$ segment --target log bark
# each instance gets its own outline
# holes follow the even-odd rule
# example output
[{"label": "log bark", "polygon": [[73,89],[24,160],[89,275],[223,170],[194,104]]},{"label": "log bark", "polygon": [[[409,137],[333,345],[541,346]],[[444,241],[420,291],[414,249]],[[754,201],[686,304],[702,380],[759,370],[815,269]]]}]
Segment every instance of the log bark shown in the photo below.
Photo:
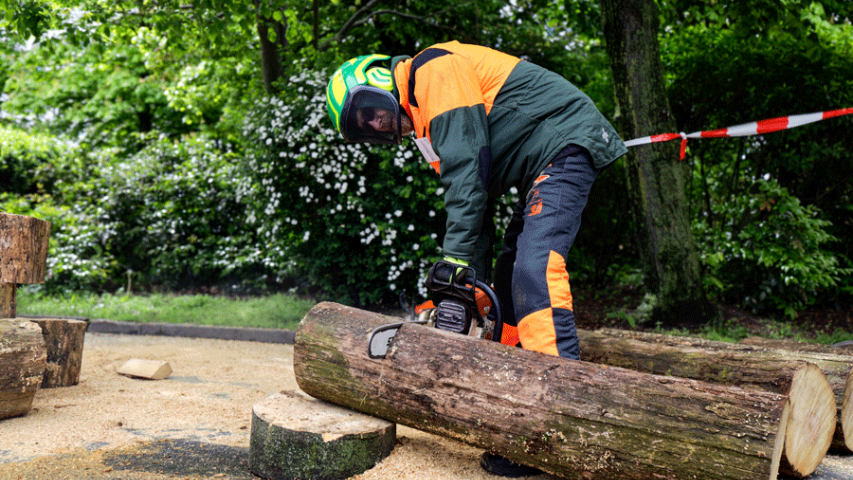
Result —
[{"label": "log bark", "polygon": [[46,364],[41,388],[51,388],[77,385],[79,383],[85,335],[88,323],[80,320],[53,318],[41,318],[31,320],[41,328],[46,348]]},{"label": "log bark", "polygon": [[0,318],[16,318],[17,299],[16,296],[17,284],[6,284],[0,283]]},{"label": "log bark", "polygon": [[738,342],[740,344],[772,349],[783,350],[788,350],[796,352],[803,352],[826,353],[842,355],[853,355],[853,341],[847,341],[833,345],[829,345],[801,342],[790,339],[772,339],[761,337],[747,337]]},{"label": "log bark", "polygon": [[44,283],[50,230],[50,223],[39,219],[0,212],[0,318],[16,318],[16,289],[18,284]]},{"label": "log bark", "polygon": [[15,319],[17,320],[0,319],[0,419],[26,415],[31,409],[34,396],[41,384],[46,361],[46,350],[40,328],[28,320]]},{"label": "log bark", "polygon": [[780,393],[786,386],[782,376],[777,380],[773,379],[774,372],[785,372],[784,365],[789,362],[806,362],[814,364],[824,373],[834,394],[837,410],[837,420],[831,446],[832,450],[853,451],[853,403],[849,400],[853,393],[852,356],[808,351],[795,351],[772,349],[759,346],[712,341],[694,337],[668,335],[612,329],[603,329],[593,332],[578,329],[578,334],[581,344],[581,355],[584,360],[636,369],[650,373],[669,374],[712,382],[754,387]]},{"label": "log bark", "polygon": [[271,480],[302,478],[345,479],[362,473],[374,466],[391,453],[396,443],[396,425],[352,410],[343,408],[312,398],[299,391],[284,391],[267,398],[253,407],[252,424],[250,443],[250,470],[256,475]]},{"label": "log bark", "polygon": [[[309,312],[298,327],[294,349],[294,373],[301,389],[314,397],[421,430],[453,438],[559,476],[600,479],[695,478],[718,479],[775,479],[780,469],[801,478],[813,472],[826,452],[818,447],[827,443],[834,427],[834,403],[831,398],[822,402],[765,391],[758,391],[569,360],[453,334],[415,324],[405,324],[392,341],[386,359],[370,359],[367,353],[368,333],[375,327],[400,320],[331,303],[320,303]],[[804,383],[825,381],[818,369],[809,364],[798,372]],[[804,411],[793,408],[798,403],[810,404],[808,418],[800,418]]]}]

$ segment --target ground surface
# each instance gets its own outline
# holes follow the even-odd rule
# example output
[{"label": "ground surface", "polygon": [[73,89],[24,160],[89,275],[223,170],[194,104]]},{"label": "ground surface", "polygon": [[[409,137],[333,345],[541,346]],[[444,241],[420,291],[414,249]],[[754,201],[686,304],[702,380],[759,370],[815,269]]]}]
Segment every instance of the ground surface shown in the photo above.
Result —
[{"label": "ground surface", "polygon": [[[248,466],[250,427],[252,406],[277,391],[297,389],[292,366],[292,346],[281,344],[156,336],[87,333],[81,379],[78,386],[40,390],[35,397],[33,412],[24,417],[0,421],[0,480],[57,479],[134,480],[199,479],[255,479]],[[397,480],[446,479],[495,480],[477,466],[481,450],[398,425],[398,443],[390,457],[354,480],[391,479]],[[169,361],[174,371],[166,380],[156,381],[132,379],[116,374],[115,370],[131,357]],[[853,458],[830,456],[821,465],[813,480],[853,480],[853,473],[845,473],[853,463]],[[554,480],[553,476],[541,475],[537,480]]]},{"label": "ground surface", "polygon": [[[292,345],[251,342],[154,336],[97,334],[86,334],[81,380],[78,386],[38,390],[31,413],[26,416],[0,421],[0,480],[59,479],[116,479],[133,480],[192,479],[253,479],[248,463],[252,406],[277,391],[298,389],[292,372]],[[481,450],[398,425],[398,444],[390,457],[355,480],[384,479],[456,479],[493,480],[477,466]],[[133,379],[117,374],[115,370],[132,357],[168,361],[174,371],[166,380],[157,381]]]}]

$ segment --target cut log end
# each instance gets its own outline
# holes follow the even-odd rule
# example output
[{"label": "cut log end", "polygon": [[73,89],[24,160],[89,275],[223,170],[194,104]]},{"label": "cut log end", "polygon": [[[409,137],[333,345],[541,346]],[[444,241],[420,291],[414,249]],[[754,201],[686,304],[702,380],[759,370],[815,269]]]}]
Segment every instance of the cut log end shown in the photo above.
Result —
[{"label": "cut log end", "polygon": [[820,369],[812,364],[807,364],[793,376],[787,407],[788,415],[786,426],[783,419],[783,426],[777,438],[784,438],[784,454],[787,465],[783,464],[783,472],[799,478],[803,478],[813,473],[824,457],[830,446],[836,425],[837,406],[832,388]]}]

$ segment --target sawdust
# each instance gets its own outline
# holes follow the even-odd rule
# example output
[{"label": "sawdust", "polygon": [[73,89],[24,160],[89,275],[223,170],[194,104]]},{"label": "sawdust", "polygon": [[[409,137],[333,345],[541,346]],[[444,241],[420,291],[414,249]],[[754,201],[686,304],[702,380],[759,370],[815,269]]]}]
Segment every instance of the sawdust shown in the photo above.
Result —
[{"label": "sawdust", "polygon": [[[76,386],[38,390],[29,415],[0,421],[0,480],[59,479],[192,479],[225,478],[234,480],[255,479],[248,467],[252,407],[270,395],[285,390],[298,390],[292,367],[293,348],[289,345],[187,338],[96,334],[88,333],[85,340],[80,384]],[[398,443],[391,455],[371,470],[352,478],[359,480],[384,479],[406,480],[449,478],[458,479],[495,480],[479,468],[480,450],[460,443],[398,425]],[[131,378],[115,373],[130,358],[168,361],[174,371],[167,379],[156,381]]]}]

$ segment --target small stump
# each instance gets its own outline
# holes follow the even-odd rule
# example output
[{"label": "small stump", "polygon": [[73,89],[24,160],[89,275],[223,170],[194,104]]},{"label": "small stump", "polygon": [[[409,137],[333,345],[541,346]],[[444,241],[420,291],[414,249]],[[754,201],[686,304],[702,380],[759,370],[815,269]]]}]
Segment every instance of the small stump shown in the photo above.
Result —
[{"label": "small stump", "polygon": [[394,447],[396,438],[396,424],[315,399],[299,391],[284,391],[267,398],[253,407],[250,446],[250,470],[254,474],[270,480],[305,478],[326,479],[345,479],[368,470],[390,454]]},{"label": "small stump", "polygon": [[82,320],[57,318],[39,318],[31,320],[41,328],[47,351],[47,362],[41,388],[51,388],[77,385],[79,383],[85,334],[87,329],[88,323]]}]

